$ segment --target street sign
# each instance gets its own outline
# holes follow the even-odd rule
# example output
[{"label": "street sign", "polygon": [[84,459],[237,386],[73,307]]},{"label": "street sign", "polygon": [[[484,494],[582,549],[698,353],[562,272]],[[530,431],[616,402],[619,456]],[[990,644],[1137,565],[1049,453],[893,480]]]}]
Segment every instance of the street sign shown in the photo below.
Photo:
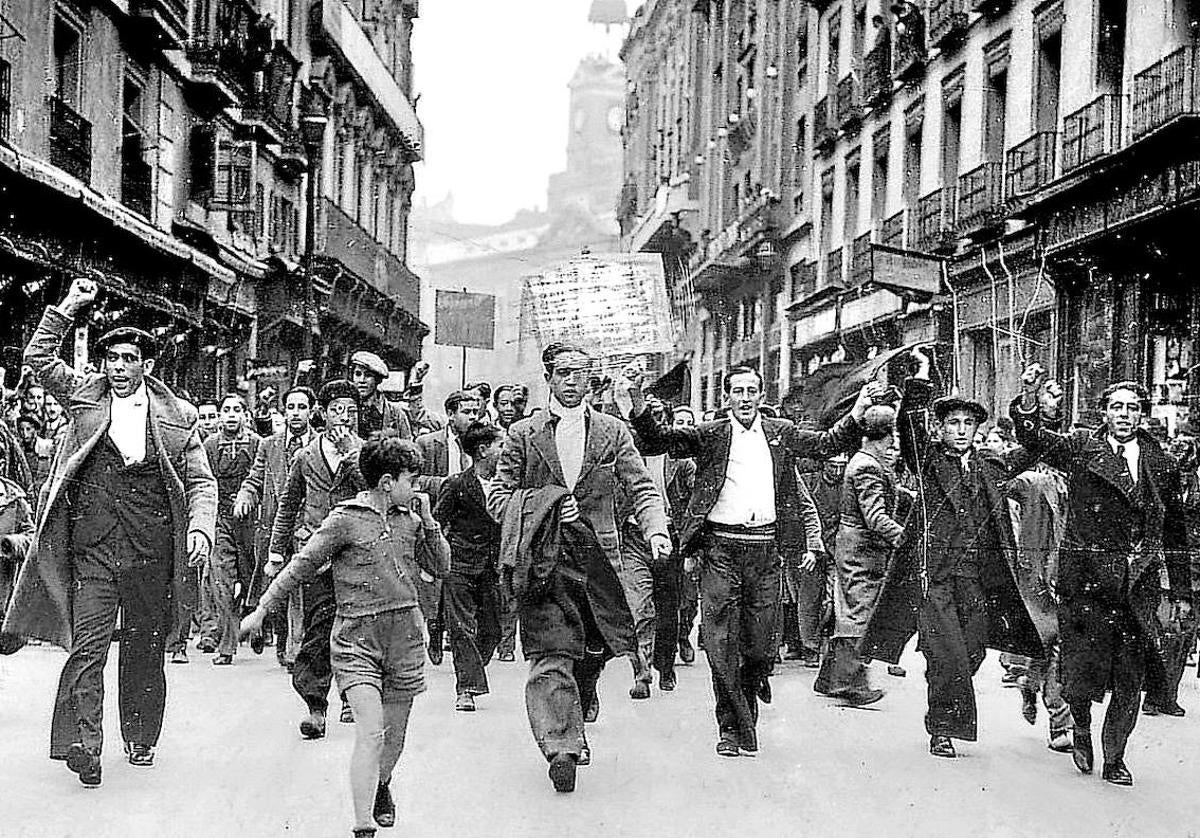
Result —
[{"label": "street sign", "polygon": [[435,344],[439,345],[490,350],[494,348],[495,334],[495,295],[437,290],[435,314]]}]

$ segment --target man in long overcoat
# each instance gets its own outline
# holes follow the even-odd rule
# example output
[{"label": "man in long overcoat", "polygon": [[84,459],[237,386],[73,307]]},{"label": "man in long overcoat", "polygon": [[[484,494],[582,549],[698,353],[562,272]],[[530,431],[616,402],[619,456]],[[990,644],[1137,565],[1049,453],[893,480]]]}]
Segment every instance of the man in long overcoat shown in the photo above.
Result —
[{"label": "man in long overcoat", "polygon": [[929,356],[918,350],[919,370],[906,384],[898,418],[901,451],[907,469],[917,477],[917,496],[906,524],[906,537],[890,570],[861,646],[863,655],[895,663],[915,630],[919,635],[918,647],[925,655],[928,705],[925,721],[933,756],[956,757],[952,739],[977,740],[977,710],[972,680],[990,648],[1036,658],[1044,654],[1040,636],[1019,591],[1012,559],[1017,548],[1003,485],[1031,464],[1032,457],[1018,447],[1002,456],[972,448],[973,437],[988,413],[979,403],[950,396],[932,402],[936,430],[931,438],[927,422],[932,394]]},{"label": "man in long overcoat", "polygon": [[21,573],[2,631],[21,637],[43,639],[70,650],[60,680],[51,733],[51,758],[64,760],[87,786],[101,782],[103,671],[119,611],[122,615],[119,687],[121,729],[130,763],[152,765],[165,707],[164,645],[177,597],[193,601],[196,595],[193,568],[204,561],[213,547],[217,488],[201,444],[195,410],[151,376],[156,345],[153,336],[136,329],[121,328],[101,338],[97,347],[104,361],[104,374],[79,374],[59,358],[59,348],[79,313],[96,298],[95,283],[76,279],[60,306],[48,307],[25,352],[25,359],[50,393],[66,406],[71,421],[57,454],[39,513],[36,537]]},{"label": "man in long overcoat", "polygon": [[1080,772],[1091,773],[1094,760],[1091,732],[1091,704],[1112,691],[1102,730],[1103,779],[1116,785],[1130,785],[1134,781],[1123,760],[1127,741],[1136,723],[1143,686],[1165,680],[1162,634],[1157,612],[1163,600],[1162,590],[1189,612],[1196,599],[1190,572],[1185,521],[1180,506],[1180,479],[1176,465],[1149,434],[1139,428],[1149,397],[1144,387],[1132,381],[1110,385],[1100,397],[1105,423],[1095,431],[1078,430],[1070,434],[1055,433],[1044,426],[1060,414],[1062,393],[1040,367],[1032,366],[1022,375],[1023,393],[1011,406],[1019,443],[1066,476],[1069,497],[1066,530],[1059,556],[1058,586],[1064,691],[1074,720],[1073,757]]},{"label": "man in long overcoat", "polygon": [[[665,557],[672,551],[664,504],[625,424],[619,419],[591,409],[584,401],[588,388],[589,356],[579,347],[558,342],[547,347],[541,356],[552,395],[547,410],[512,425],[487,499],[490,512],[501,521],[515,491],[561,485],[571,492],[563,502],[562,523],[587,520],[614,569],[620,567],[621,555],[615,501],[619,483],[631,497],[633,514],[655,557]],[[580,697],[591,698],[605,658],[591,649],[529,649],[526,638],[548,620],[572,625],[572,635],[585,636],[578,615],[540,603],[521,603],[522,646],[531,665],[526,690],[527,709],[533,734],[550,765],[550,777],[557,791],[573,791],[576,771],[584,745],[582,722],[594,720],[599,705],[581,707]]]}]

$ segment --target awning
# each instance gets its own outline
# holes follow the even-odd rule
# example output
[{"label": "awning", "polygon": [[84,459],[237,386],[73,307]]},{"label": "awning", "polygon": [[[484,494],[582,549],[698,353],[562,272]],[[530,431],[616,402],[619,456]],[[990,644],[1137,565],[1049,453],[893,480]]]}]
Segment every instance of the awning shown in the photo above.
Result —
[{"label": "awning", "polygon": [[682,361],[677,364],[659,378],[648,388],[648,392],[673,405],[687,404],[690,400],[691,390],[691,378],[690,367],[688,361]]}]

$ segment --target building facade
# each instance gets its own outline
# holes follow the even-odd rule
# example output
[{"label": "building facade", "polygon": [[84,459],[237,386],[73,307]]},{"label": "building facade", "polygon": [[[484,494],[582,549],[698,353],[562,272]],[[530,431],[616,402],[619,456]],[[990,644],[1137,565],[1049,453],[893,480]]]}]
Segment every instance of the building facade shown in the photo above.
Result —
[{"label": "building facade", "polygon": [[[75,275],[97,279],[103,293],[75,343],[75,361],[86,362],[91,340],[115,323],[133,323],[155,331],[167,347],[158,368],[167,382],[197,399],[256,382],[289,380],[298,359],[314,356],[331,371],[344,361],[348,346],[369,345],[399,367],[413,363],[421,337],[416,279],[403,265],[412,162],[420,156],[421,129],[412,108],[409,45],[415,2],[292,2],[288,0],[132,0],[118,4],[76,0],[22,0],[6,5],[0,41],[0,249],[0,342],[11,348],[23,346],[44,305],[58,300]],[[355,173],[328,164],[334,150],[350,146]],[[337,186],[336,172],[366,197],[358,209]]]},{"label": "building facade", "polygon": [[826,365],[863,363],[918,341],[936,338],[950,349],[941,363],[960,391],[1003,411],[1025,362],[1042,361],[1067,382],[1074,418],[1092,421],[1098,392],[1110,379],[1133,378],[1152,386],[1156,413],[1169,425],[1186,418],[1196,387],[1192,338],[1200,309],[1188,275],[1183,235],[1195,213],[1197,12],[1188,4],[1110,0],[986,0],[759,2],[755,0],[656,0],[637,14],[623,53],[627,68],[626,180],[620,206],[626,247],[665,253],[674,299],[692,299],[701,328],[680,345],[695,369],[694,402],[705,408],[719,400],[721,374],[731,363],[753,362],[764,372],[771,395],[798,391]]}]

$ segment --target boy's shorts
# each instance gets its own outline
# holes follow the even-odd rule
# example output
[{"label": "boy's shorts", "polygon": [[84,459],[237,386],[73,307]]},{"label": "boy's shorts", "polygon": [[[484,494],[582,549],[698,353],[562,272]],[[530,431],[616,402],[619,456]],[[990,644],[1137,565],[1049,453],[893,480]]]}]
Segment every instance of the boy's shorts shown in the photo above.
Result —
[{"label": "boy's shorts", "polygon": [[331,664],[340,694],[344,697],[347,689],[368,683],[378,689],[384,703],[410,698],[424,691],[423,666],[425,652],[421,619],[415,606],[363,617],[336,617],[331,634]]}]

